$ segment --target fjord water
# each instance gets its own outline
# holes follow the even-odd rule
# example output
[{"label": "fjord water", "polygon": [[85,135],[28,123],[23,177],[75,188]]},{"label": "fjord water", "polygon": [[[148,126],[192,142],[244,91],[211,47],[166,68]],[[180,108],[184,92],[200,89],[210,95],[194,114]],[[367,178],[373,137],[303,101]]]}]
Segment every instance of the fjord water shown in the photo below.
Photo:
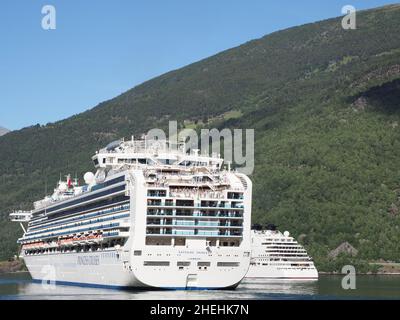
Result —
[{"label": "fjord water", "polygon": [[228,291],[132,291],[66,286],[44,286],[39,283],[33,283],[28,273],[0,274],[0,299],[30,299],[65,299],[72,300],[124,299],[131,300],[135,299],[150,300],[234,300],[244,299],[267,300],[309,300],[332,299],[400,299],[400,276],[358,276],[356,280],[356,290],[343,290],[341,284],[342,276],[322,275],[318,281],[307,282],[297,281],[293,282],[283,281],[270,281],[259,279],[245,279],[236,290]]}]

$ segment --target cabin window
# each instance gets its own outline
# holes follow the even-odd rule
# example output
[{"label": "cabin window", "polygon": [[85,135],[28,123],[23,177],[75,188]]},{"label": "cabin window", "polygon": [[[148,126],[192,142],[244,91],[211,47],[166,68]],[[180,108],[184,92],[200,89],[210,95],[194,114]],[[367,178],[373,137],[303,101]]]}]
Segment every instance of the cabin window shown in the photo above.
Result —
[{"label": "cabin window", "polygon": [[170,262],[168,261],[144,261],[144,266],[169,266],[170,264]]},{"label": "cabin window", "polygon": [[219,267],[239,267],[240,263],[238,262],[218,262],[217,265]]}]

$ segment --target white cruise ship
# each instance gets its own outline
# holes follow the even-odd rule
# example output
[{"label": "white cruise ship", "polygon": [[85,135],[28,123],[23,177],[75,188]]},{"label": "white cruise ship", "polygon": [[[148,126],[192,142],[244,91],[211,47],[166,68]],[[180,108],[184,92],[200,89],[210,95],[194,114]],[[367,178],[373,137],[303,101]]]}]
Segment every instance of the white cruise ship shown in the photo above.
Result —
[{"label": "white cruise ship", "polygon": [[311,258],[308,255],[306,251],[287,231],[283,234],[273,225],[269,225],[265,231],[260,226],[256,226],[251,232],[252,251],[251,256],[251,261],[249,270],[246,276],[248,278],[262,278],[274,280],[318,280],[318,273]]},{"label": "white cruise ship", "polygon": [[184,144],[172,145],[168,142],[133,138],[129,141],[116,141],[97,153],[92,159],[97,170],[96,174],[86,173],[84,177],[85,185],[79,186],[77,181],[60,181],[53,194],[35,203],[31,212],[15,212],[10,215],[13,221],[20,222],[25,234],[17,241],[22,245],[20,255],[24,259],[33,279],[40,281],[48,280],[60,284],[123,288],[200,289],[234,289],[246,275],[250,262],[251,202],[252,184],[248,177],[239,173],[223,169],[223,160],[219,155],[201,156],[197,150],[186,152]]}]

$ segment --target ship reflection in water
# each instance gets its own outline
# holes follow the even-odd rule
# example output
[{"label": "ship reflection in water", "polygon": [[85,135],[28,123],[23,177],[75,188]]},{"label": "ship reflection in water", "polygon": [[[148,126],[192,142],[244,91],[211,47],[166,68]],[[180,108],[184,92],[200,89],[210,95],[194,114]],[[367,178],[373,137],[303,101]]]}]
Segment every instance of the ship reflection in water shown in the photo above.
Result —
[{"label": "ship reflection in water", "polygon": [[261,295],[267,295],[263,298],[273,297],[272,298],[276,295],[281,295],[298,296],[302,297],[307,298],[306,296],[313,296],[318,294],[318,280],[308,281],[294,281],[280,280],[258,279],[245,279],[237,290],[249,293],[253,295],[252,299],[258,299],[257,296]]},{"label": "ship reflection in water", "polygon": [[320,276],[319,281],[275,281],[260,279],[245,279],[236,290],[226,291],[127,291],[93,288],[66,286],[44,286],[40,283],[32,283],[29,274],[25,273],[0,275],[0,300],[9,299],[32,299],[85,300],[115,299],[122,300],[132,300],[136,299],[145,300],[243,300],[247,299],[256,300],[301,300],[365,298],[370,299],[400,299],[400,277],[392,276],[358,276],[357,281],[357,291],[348,291],[341,289],[341,276]]},{"label": "ship reflection in water", "polygon": [[2,276],[0,282],[0,299],[108,299],[125,299],[130,300],[134,299],[147,300],[167,300],[171,299],[184,300],[217,300],[225,299],[229,300],[238,299],[307,299],[307,296],[311,296],[317,294],[318,289],[315,282],[281,282],[259,279],[245,279],[236,290],[224,291],[168,291],[116,290],[97,288],[66,286],[60,286],[42,285],[41,283],[31,282],[29,274],[19,274],[15,275]]}]

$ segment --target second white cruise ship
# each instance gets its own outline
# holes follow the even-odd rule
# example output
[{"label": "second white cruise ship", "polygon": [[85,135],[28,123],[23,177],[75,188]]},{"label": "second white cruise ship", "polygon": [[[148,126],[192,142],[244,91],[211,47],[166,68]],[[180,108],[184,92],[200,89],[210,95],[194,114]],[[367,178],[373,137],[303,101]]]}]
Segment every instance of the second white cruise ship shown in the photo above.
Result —
[{"label": "second white cruise ship", "polygon": [[261,278],[275,280],[318,280],[318,272],[311,257],[309,257],[304,247],[297,242],[287,231],[282,234],[275,225],[268,225],[265,231],[257,224],[251,232],[252,251],[250,267],[246,277],[249,278]]},{"label": "second white cruise ship", "polygon": [[85,185],[79,186],[77,181],[60,181],[53,195],[35,203],[32,211],[11,213],[12,221],[20,222],[25,231],[24,223],[28,224],[27,230],[18,241],[22,246],[20,255],[25,261],[33,279],[41,281],[56,281],[54,283],[106,287],[121,287],[179,289],[222,289],[235,288],[247,273],[250,262],[251,202],[252,184],[248,177],[239,173],[223,169],[223,159],[218,156],[199,155],[197,150],[187,152],[184,144],[172,145],[167,141],[148,140],[144,139],[136,140],[132,139],[128,141],[118,141],[97,152],[93,159],[97,172],[85,174]]}]

